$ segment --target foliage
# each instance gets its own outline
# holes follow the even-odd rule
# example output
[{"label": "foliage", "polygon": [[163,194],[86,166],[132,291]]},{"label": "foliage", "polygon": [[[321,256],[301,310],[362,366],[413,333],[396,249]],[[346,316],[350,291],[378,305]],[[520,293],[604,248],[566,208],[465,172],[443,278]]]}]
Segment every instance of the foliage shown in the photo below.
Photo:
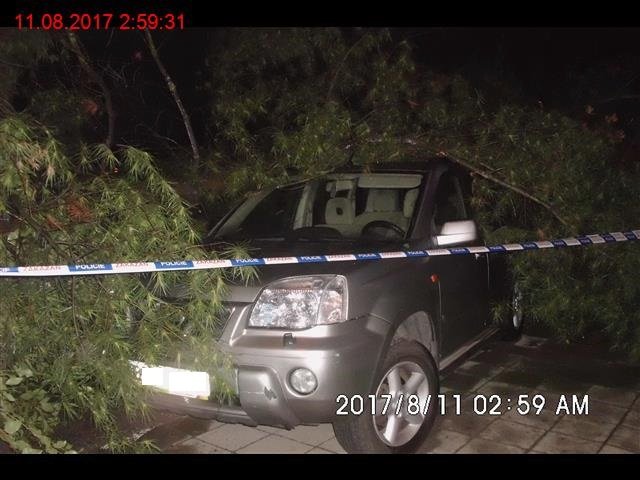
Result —
[{"label": "foliage", "polygon": [[[192,365],[215,374],[228,368],[228,362],[212,347],[219,332],[220,299],[227,279],[241,273],[217,271],[182,274],[158,274],[146,279],[132,275],[60,279],[2,279],[0,371],[10,372],[20,365],[27,365],[38,379],[37,390],[50,399],[56,410],[36,424],[32,419],[36,412],[22,404],[25,414],[6,408],[12,404],[4,402],[0,414],[26,427],[18,430],[13,422],[4,431],[19,448],[38,427],[42,433],[51,430],[59,419],[74,419],[89,413],[97,427],[107,434],[112,445],[120,445],[114,414],[121,408],[129,415],[146,414],[143,392],[128,361],[137,359],[150,363],[180,363],[186,357]],[[194,245],[199,237],[181,200],[157,170],[149,153],[127,146],[114,153],[103,145],[87,146],[76,152],[67,152],[47,128],[31,126],[26,119],[15,117],[0,120],[0,207],[18,222],[16,228],[1,240],[0,265],[91,263],[179,258],[205,258],[205,253]],[[165,300],[177,283],[186,292],[181,303]],[[222,385],[216,393],[222,398],[230,397],[230,387]]]},{"label": "foliage", "polygon": [[[65,440],[53,441],[50,437],[52,426],[56,424],[60,409],[60,404],[51,401],[38,379],[34,378],[33,372],[29,368],[21,367],[15,367],[9,374],[0,374],[0,425],[0,439],[9,445],[13,449],[22,453],[74,453],[69,444]],[[33,443],[42,448],[33,448]]]},{"label": "foliage", "polygon": [[19,91],[21,77],[32,75],[34,66],[43,63],[51,63],[58,59],[57,54],[51,50],[52,37],[43,32],[34,32],[26,36],[16,29],[1,29],[0,34],[0,58],[2,62],[2,73],[0,77],[0,113],[11,106],[9,100],[11,96]]},{"label": "foliage", "polygon": [[214,91],[212,117],[215,126],[214,149],[218,163],[228,163],[232,171],[228,180],[228,191],[232,193],[245,191],[249,188],[262,187],[287,178],[292,170],[310,175],[329,170],[345,162],[345,153],[357,150],[372,161],[399,155],[398,145],[405,133],[407,123],[400,105],[409,101],[408,76],[413,70],[407,43],[394,44],[387,30],[356,31],[353,39],[347,38],[340,29],[233,29],[216,38],[209,61],[211,68],[211,81],[204,86]]}]

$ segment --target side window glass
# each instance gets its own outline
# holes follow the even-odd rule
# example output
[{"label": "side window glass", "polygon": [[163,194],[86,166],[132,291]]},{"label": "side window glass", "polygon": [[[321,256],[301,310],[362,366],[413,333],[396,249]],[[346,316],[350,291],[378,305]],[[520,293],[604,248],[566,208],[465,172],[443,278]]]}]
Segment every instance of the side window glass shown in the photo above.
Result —
[{"label": "side window glass", "polygon": [[440,178],[436,191],[434,202],[434,206],[433,223],[438,233],[444,223],[452,221],[467,220],[467,215],[463,200],[462,191],[459,180],[455,175],[449,172],[445,172]]}]

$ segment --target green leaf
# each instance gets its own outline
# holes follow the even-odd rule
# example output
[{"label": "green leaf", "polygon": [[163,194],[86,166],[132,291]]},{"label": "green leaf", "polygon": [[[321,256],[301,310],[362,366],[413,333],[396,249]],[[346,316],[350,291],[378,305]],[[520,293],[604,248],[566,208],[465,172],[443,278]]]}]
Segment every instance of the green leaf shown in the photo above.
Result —
[{"label": "green leaf", "polygon": [[5,423],[3,428],[7,434],[12,435],[13,435],[21,429],[22,423],[20,420],[16,419],[11,419],[13,420],[7,420]]},{"label": "green leaf", "polygon": [[20,384],[23,380],[23,378],[21,377],[11,377],[6,381],[6,385],[9,386],[15,386]]},{"label": "green leaf", "polygon": [[8,401],[13,402],[15,401],[15,397],[8,392],[3,392],[3,397],[7,399]]},{"label": "green leaf", "polygon": [[68,446],[68,444],[67,442],[62,440],[63,441],[55,441],[57,442],[53,443],[53,447],[59,450],[61,450]]},{"label": "green leaf", "polygon": [[27,391],[20,395],[20,398],[27,401],[32,399],[34,396],[34,392],[31,390]]},{"label": "green leaf", "polygon": [[44,411],[48,413],[54,412],[55,408],[54,406],[45,400],[42,400],[40,403],[40,408]]},{"label": "green leaf", "polygon": [[22,448],[21,453],[26,454],[40,454],[44,452],[40,449],[36,449],[31,447],[27,447],[23,449]]},{"label": "green leaf", "polygon": [[16,367],[15,370],[18,376],[22,377],[29,378],[33,376],[33,372],[30,369],[22,367]]}]

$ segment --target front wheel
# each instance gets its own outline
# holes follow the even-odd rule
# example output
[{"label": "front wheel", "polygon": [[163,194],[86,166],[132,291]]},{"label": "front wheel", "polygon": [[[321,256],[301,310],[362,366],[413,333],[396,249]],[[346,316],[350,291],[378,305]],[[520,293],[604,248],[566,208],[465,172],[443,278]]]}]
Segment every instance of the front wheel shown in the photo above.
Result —
[{"label": "front wheel", "polygon": [[374,383],[375,404],[370,403],[361,415],[351,415],[333,424],[337,440],[348,453],[411,453],[420,447],[433,425],[438,407],[439,381],[433,361],[427,352],[418,343],[402,340],[391,344],[382,367]]}]

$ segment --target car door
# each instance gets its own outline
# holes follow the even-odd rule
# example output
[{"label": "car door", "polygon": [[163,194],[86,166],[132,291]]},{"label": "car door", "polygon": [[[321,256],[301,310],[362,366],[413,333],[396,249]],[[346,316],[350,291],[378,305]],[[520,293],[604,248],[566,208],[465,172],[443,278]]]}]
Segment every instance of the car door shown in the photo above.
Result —
[{"label": "car door", "polygon": [[[438,276],[441,302],[440,349],[442,359],[453,352],[464,344],[475,337],[483,330],[488,315],[487,286],[487,263],[486,254],[468,254],[462,255],[432,256],[430,270]],[[432,244],[437,247],[436,237],[446,222],[473,220],[464,195],[463,178],[454,170],[450,168],[441,172],[437,178],[431,213],[431,232]],[[447,246],[446,248],[479,245],[480,239],[478,238],[470,242]]]}]

